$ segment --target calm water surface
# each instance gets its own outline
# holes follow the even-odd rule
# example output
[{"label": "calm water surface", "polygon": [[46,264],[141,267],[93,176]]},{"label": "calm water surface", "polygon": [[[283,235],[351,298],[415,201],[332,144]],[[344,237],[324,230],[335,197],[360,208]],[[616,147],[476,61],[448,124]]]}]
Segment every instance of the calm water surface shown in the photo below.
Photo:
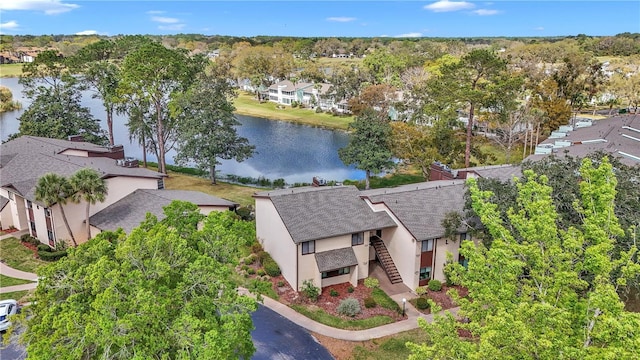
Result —
[{"label": "calm water surface", "polygon": [[[347,144],[348,136],[343,131],[335,131],[290,123],[238,115],[237,117],[242,126],[238,127],[238,133],[242,136],[248,138],[250,143],[256,146],[256,154],[251,158],[241,163],[231,160],[223,161],[218,170],[223,174],[233,174],[241,176],[260,177],[271,179],[284,178],[288,183],[301,182],[311,182],[313,176],[319,176],[328,180],[363,179],[365,173],[352,167],[346,167],[340,160],[336,151]],[[117,115],[114,118],[114,138],[116,143],[124,146],[126,155],[140,159],[142,158],[142,149],[136,144],[130,142],[126,125],[127,120],[125,116]],[[12,134],[17,132],[19,124],[17,118],[22,114],[23,110],[0,114],[0,140],[4,141]],[[82,105],[89,107],[94,117],[101,120],[103,126],[106,130],[106,115],[100,100],[91,98],[91,93],[86,91],[83,95]],[[22,87],[16,78],[0,78],[0,85],[8,87],[13,93],[14,99],[20,101],[25,109],[30,103],[22,94]],[[167,157],[168,164],[174,164],[175,151],[171,151]],[[155,156],[148,154],[148,161],[156,161]]]}]

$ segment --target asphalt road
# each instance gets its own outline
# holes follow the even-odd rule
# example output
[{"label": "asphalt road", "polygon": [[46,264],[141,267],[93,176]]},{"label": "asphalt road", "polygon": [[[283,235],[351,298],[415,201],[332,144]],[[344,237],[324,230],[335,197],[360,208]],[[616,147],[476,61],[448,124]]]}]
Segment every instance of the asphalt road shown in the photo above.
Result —
[{"label": "asphalt road", "polygon": [[[252,315],[255,330],[251,333],[256,351],[252,360],[291,360],[305,359],[322,360],[335,360],[330,353],[310,335],[308,331],[269,309],[261,305]],[[5,347],[0,343],[0,360],[23,360],[26,356],[22,346],[13,343]]]}]

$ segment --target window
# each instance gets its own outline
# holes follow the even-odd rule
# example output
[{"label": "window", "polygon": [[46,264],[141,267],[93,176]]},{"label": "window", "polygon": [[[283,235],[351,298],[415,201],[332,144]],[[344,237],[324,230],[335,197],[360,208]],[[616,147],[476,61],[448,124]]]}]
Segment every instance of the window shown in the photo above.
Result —
[{"label": "window", "polygon": [[421,268],[420,271],[419,280],[424,280],[431,279],[431,274],[432,268],[430,267],[423,267],[425,268]]},{"label": "window", "polygon": [[302,255],[311,254],[311,253],[315,253],[315,241],[308,241],[302,243]]},{"label": "window", "polygon": [[30,228],[31,230],[35,235],[36,231],[36,225],[34,221],[30,221]]},{"label": "window", "polygon": [[346,267],[335,270],[326,272],[322,272],[321,275],[322,279],[332,277],[349,274],[350,273],[350,269],[349,267]]},{"label": "window", "polygon": [[352,246],[361,245],[364,243],[364,238],[363,233],[355,233],[353,234],[352,235]]},{"label": "window", "polygon": [[379,236],[377,237],[382,238],[382,231],[383,230],[380,229],[376,230],[376,236]]},{"label": "window", "polygon": [[460,236],[460,241],[462,242],[464,240],[470,240],[471,238],[471,236],[467,233],[461,233]]},{"label": "window", "polygon": [[27,200],[27,207],[28,209],[32,209],[33,208],[32,203],[30,200]]},{"label": "window", "polygon": [[55,241],[54,240],[54,234],[52,230],[49,230],[47,231],[48,239],[51,242]]},{"label": "window", "polygon": [[161,190],[164,189],[164,180],[165,179],[161,178],[157,180],[157,189]]},{"label": "window", "polygon": [[463,257],[461,257],[458,262],[461,265],[466,269],[468,268],[468,260]]},{"label": "window", "polygon": [[49,208],[45,208],[44,210],[45,212],[45,216],[49,218],[51,218],[51,210]]},{"label": "window", "polygon": [[433,244],[434,240],[432,239],[428,240],[422,241],[421,251],[424,252],[432,251],[433,249]]}]

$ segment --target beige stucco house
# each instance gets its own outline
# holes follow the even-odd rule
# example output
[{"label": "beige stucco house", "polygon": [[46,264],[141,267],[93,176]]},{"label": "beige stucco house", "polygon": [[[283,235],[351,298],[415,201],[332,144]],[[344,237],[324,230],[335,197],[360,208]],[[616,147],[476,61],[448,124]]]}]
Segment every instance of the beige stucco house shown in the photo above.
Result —
[{"label": "beige stucco house", "polygon": [[[97,171],[106,181],[108,192],[104,202],[100,202],[90,207],[90,217],[95,217],[115,204],[130,196],[137,190],[152,190],[156,191],[164,189],[164,175],[138,166],[137,161],[125,157],[122,146],[104,147],[82,141],[79,137],[72,141],[29,136],[23,136],[0,145],[0,224],[3,229],[14,227],[20,230],[29,230],[30,235],[53,247],[59,241],[69,241],[71,237],[64,224],[59,203],[48,208],[42,203],[35,199],[35,190],[39,178],[48,173],[55,173],[68,178],[81,168],[91,168]],[[72,232],[78,244],[87,241],[86,227],[85,202],[75,203],[69,201],[63,206]],[[205,214],[213,208],[230,209],[233,204],[220,199],[212,200],[205,194],[195,195],[168,192],[164,197],[174,196],[178,199],[194,199],[200,197],[207,200],[201,201]],[[131,223],[139,218],[133,209],[120,208],[118,218],[127,218]],[[144,208],[146,199],[139,199],[138,206]],[[92,236],[103,228],[93,227]],[[148,209],[155,209],[149,202]],[[144,215],[138,222],[144,220]]]},{"label": "beige stucco house", "polygon": [[261,192],[254,195],[256,202],[256,228],[258,240],[280,266],[283,275],[295,290],[299,290],[305,280],[310,280],[320,287],[346,282],[356,285],[358,280],[369,276],[369,265],[375,260],[383,267],[392,283],[403,283],[412,290],[432,279],[445,280],[443,269],[449,252],[455,261],[465,262],[459,255],[460,243],[471,238],[463,227],[458,228],[455,236],[446,238],[442,221],[449,212],[463,213],[465,188],[464,180],[434,181],[391,188],[360,191],[353,186],[333,186],[307,187]]}]

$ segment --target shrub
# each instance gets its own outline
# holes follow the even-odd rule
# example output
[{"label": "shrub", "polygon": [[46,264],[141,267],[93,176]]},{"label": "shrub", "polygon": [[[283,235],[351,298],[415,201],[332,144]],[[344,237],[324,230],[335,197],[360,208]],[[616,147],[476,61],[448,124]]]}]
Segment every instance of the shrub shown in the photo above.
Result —
[{"label": "shrub", "polygon": [[51,247],[45,244],[41,244],[41,243],[37,245],[37,249],[40,253],[40,251],[52,252],[52,251]]},{"label": "shrub", "polygon": [[335,297],[339,296],[339,292],[333,288],[331,288],[330,291],[330,296]]},{"label": "shrub", "polygon": [[264,276],[266,274],[265,270],[261,269],[257,270],[257,275],[260,276]]},{"label": "shrub", "polygon": [[278,288],[279,287],[281,287],[285,286],[285,282],[281,280],[280,279],[277,283]]},{"label": "shrub", "polygon": [[41,244],[41,242],[37,239],[28,234],[25,234],[21,236],[20,240],[23,242],[25,242],[36,246]]},{"label": "shrub", "polygon": [[247,271],[249,268],[249,266],[247,265],[242,265],[241,268],[241,270]]},{"label": "shrub", "polygon": [[257,258],[260,263],[260,264],[264,264],[264,262],[268,259],[272,259],[270,255],[270,254],[265,251],[260,251],[255,254],[257,254]]},{"label": "shrub", "polygon": [[67,250],[62,250],[64,251],[58,251],[54,252],[48,251],[38,251],[38,257],[46,261],[54,261],[59,259],[67,255]]},{"label": "shrub", "polygon": [[254,275],[256,273],[255,269],[251,268],[249,268],[248,267],[247,272],[250,275]]},{"label": "shrub", "polygon": [[368,297],[364,299],[364,304],[365,308],[373,308],[377,306],[377,304],[376,300],[372,297]]},{"label": "shrub", "polygon": [[269,259],[262,262],[265,271],[268,275],[273,277],[277,276],[281,274],[281,271],[278,265],[274,260],[269,257]]},{"label": "shrub", "polygon": [[251,252],[254,254],[256,254],[260,252],[260,251],[264,251],[263,247],[262,246],[259,242],[253,242],[251,246]]},{"label": "shrub", "polygon": [[436,291],[440,291],[442,288],[442,283],[438,280],[437,280],[434,279],[429,281],[428,286],[429,290]]},{"label": "shrub", "polygon": [[359,303],[357,299],[351,298],[346,299],[342,300],[337,308],[337,312],[342,315],[353,317],[362,311]]},{"label": "shrub", "polygon": [[323,113],[323,111],[320,107],[316,107],[315,112],[318,113]]},{"label": "shrub", "polygon": [[353,293],[355,290],[353,286],[349,286],[347,289],[348,294],[349,293]]},{"label": "shrub", "polygon": [[421,296],[422,295],[426,294],[427,290],[425,287],[417,287],[415,293],[416,291],[416,294]]},{"label": "shrub", "polygon": [[421,310],[424,310],[429,308],[430,306],[427,298],[421,297],[416,300],[416,307]]},{"label": "shrub", "polygon": [[245,264],[252,265],[250,264],[254,264],[257,258],[257,256],[253,254],[250,255],[243,259]]},{"label": "shrub", "polygon": [[364,285],[368,288],[375,288],[379,287],[379,280],[375,278],[367,277],[369,278],[365,278],[364,283]]},{"label": "shrub", "polygon": [[312,280],[305,280],[303,281],[303,285],[301,288],[301,292],[308,298],[313,301],[317,300],[321,292],[321,289],[315,286]]}]

